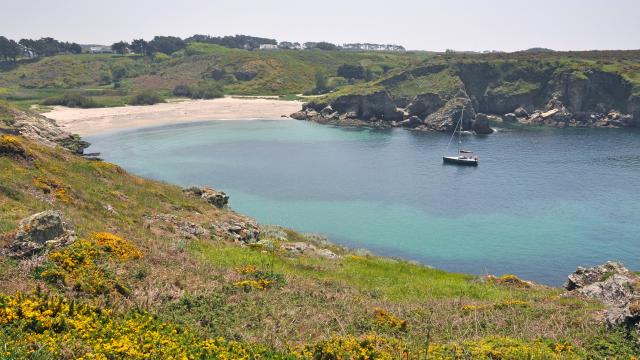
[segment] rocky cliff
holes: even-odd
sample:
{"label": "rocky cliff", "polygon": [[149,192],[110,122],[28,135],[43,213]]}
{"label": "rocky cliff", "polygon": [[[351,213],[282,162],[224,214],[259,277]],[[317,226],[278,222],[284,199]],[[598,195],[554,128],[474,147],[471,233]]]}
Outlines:
{"label": "rocky cliff", "polygon": [[603,67],[538,61],[494,61],[490,62],[466,62],[420,66],[380,80],[372,81],[369,86],[381,89],[369,94],[353,94],[329,95],[307,104],[302,111],[292,115],[294,118],[341,125],[363,125],[377,127],[404,127],[424,131],[452,131],[462,109],[466,109],[462,128],[484,134],[492,133],[489,123],[511,122],[526,125],[543,125],[559,127],[640,127],[640,99],[631,82],[624,76],[614,71],[605,71]]}
{"label": "rocky cliff", "polygon": [[88,142],[82,140],[78,135],[69,133],[63,129],[53,120],[32,112],[24,112],[18,110],[4,102],[0,102],[0,134],[20,135],[44,145],[49,146],[54,146],[59,145],[76,154],[83,154],[84,150],[89,146]]}

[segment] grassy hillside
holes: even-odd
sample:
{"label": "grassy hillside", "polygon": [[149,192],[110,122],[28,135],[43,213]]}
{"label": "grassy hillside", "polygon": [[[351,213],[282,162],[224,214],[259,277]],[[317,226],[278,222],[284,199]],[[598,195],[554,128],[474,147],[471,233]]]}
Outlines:
{"label": "grassy hillside", "polygon": [[[510,275],[489,279],[445,272],[399,260],[376,257],[361,251],[351,251],[326,243],[322,238],[276,227],[264,227],[258,244],[243,247],[214,231],[225,223],[247,221],[243,216],[226,209],[219,210],[199,198],[188,196],[177,186],[132,176],[118,166],[103,162],[89,161],[58,148],[48,148],[20,137],[5,135],[0,136],[0,244],[4,249],[13,239],[20,219],[39,211],[57,209],[74,225],[78,241],[47,254],[23,260],[0,256],[0,358],[144,358],[287,358],[345,359],[396,358],[444,358],[519,359],[630,358],[639,351],[632,336],[621,329],[607,329],[595,321],[601,305],[561,294],[561,290],[528,284]],[[340,258],[330,259],[311,254],[293,255],[280,246],[292,242],[303,242],[334,251]],[[185,235],[184,224],[209,231]]]}
{"label": "grassy hillside", "polygon": [[[150,57],[95,54],[61,55],[34,60],[25,60],[16,65],[6,64],[0,71],[0,96],[26,108],[45,99],[68,93],[76,93],[94,98],[99,106],[123,105],[131,94],[146,90],[156,91],[165,96],[170,96],[174,87],[181,84],[194,85],[200,82],[211,82],[223,85],[227,94],[250,95],[290,95],[303,93],[315,87],[315,73],[323,73],[332,87],[337,87],[342,94],[383,83],[389,84],[389,91],[397,98],[408,99],[424,91],[447,91],[459,81],[456,77],[460,64],[490,64],[496,77],[492,79],[498,92],[524,91],[533,86],[545,86],[536,82],[539,78],[531,78],[532,74],[548,76],[557,71],[573,71],[578,78],[587,76],[588,71],[600,71],[620,75],[631,84],[633,94],[640,95],[640,51],[550,52],[546,53],[440,54],[421,52],[394,53],[306,50],[251,51],[227,48],[211,44],[191,43],[188,47],[169,56],[160,53]],[[361,65],[374,76],[372,82],[349,81],[336,75],[337,68],[344,64]],[[438,75],[418,75],[390,85],[391,80],[406,71],[425,66],[445,66],[451,69]],[[474,76],[491,75],[480,72]]]}
{"label": "grassy hillside", "polygon": [[402,69],[419,63],[427,57],[426,53],[395,53],[328,51],[313,50],[305,51],[284,50],[274,51],[251,51],[227,48],[215,45],[200,43],[192,43],[185,49],[171,55],[157,54],[152,57],[128,56],[98,54],[60,55],[32,61],[22,61],[16,66],[9,66],[0,71],[0,96],[20,105],[24,108],[48,98],[71,92],[93,97],[100,106],[122,105],[131,94],[145,90],[153,90],[169,97],[175,85],[193,85],[199,82],[215,82],[225,85],[225,93],[245,95],[286,95],[299,94],[314,88],[314,75],[319,72],[329,77],[335,76],[337,67],[344,64],[360,64],[377,76],[394,69]]}

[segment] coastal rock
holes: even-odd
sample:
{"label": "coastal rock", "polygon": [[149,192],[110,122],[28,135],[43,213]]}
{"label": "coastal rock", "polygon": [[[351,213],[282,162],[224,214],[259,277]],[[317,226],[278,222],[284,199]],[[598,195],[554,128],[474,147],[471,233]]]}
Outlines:
{"label": "coastal rock", "polygon": [[472,106],[471,100],[467,97],[460,96],[452,99],[446,103],[443,107],[436,112],[428,116],[424,121],[426,129],[439,131],[452,132],[456,126],[462,111],[464,109],[462,124],[462,130],[470,130],[472,126],[472,121],[475,116],[475,112]]}
{"label": "coastal rock", "polygon": [[397,109],[395,104],[389,94],[385,91],[379,91],[371,94],[361,95],[347,95],[339,97],[331,103],[331,108],[340,113],[356,112],[358,120],[371,121],[380,120],[388,122],[395,121],[402,121],[403,113]]}
{"label": "coastal rock", "polygon": [[518,122],[518,120],[517,116],[513,113],[507,113],[503,115],[502,118],[504,122],[509,122],[513,123],[514,122]]}
{"label": "coastal rock", "polygon": [[486,115],[489,122],[496,123],[500,123],[504,121],[502,117],[497,115]]}
{"label": "coastal rock", "polygon": [[493,133],[493,129],[490,127],[489,122],[488,116],[484,114],[480,113],[478,114],[477,114],[473,122],[472,129],[476,134],[489,134]]}
{"label": "coastal rock", "polygon": [[[9,128],[13,134],[17,134],[47,146],[53,147],[58,145],[76,154],[82,154],[85,148],[89,147],[89,143],[83,140],[77,135],[71,134],[64,130],[53,120],[38,114],[30,113],[20,111],[8,110],[13,114],[13,119]],[[0,133],[8,131],[6,129],[0,129]]]}
{"label": "coastal rock", "polygon": [[422,124],[424,122],[417,116],[411,116],[411,117],[399,123],[400,126],[408,128],[414,128]]}
{"label": "coastal rock", "polygon": [[518,107],[518,108],[513,111],[515,112],[513,112],[516,117],[526,117],[529,115],[527,111],[524,107]]}
{"label": "coastal rock", "polygon": [[235,241],[242,244],[252,244],[257,243],[260,239],[260,230],[257,224],[254,220],[246,218],[238,219],[225,221],[213,222],[212,227],[218,236],[224,238],[230,238]]}
{"label": "coastal rock", "polygon": [[425,118],[429,115],[437,111],[445,104],[445,101],[441,98],[439,94],[433,93],[424,93],[416,96],[407,108],[409,115],[413,116],[417,116],[421,118]]}
{"label": "coastal rock", "polygon": [[305,111],[299,111],[290,115],[291,118],[298,120],[306,120],[308,119],[307,114]]}
{"label": "coastal rock", "polygon": [[143,221],[147,227],[157,234],[162,235],[166,232],[167,228],[173,233],[177,233],[181,237],[189,239],[208,237],[210,234],[208,230],[199,225],[182,219],[173,214],[158,214],[150,216],[144,216]]}
{"label": "coastal rock", "polygon": [[13,243],[8,246],[8,255],[15,258],[22,258],[65,246],[76,240],[75,234],[72,228],[64,219],[62,215],[59,211],[48,210],[43,212],[37,213],[21,221]]}
{"label": "coastal rock", "polygon": [[564,286],[569,291],[591,299],[600,301],[607,306],[604,319],[610,326],[623,325],[631,325],[640,330],[640,317],[636,316],[640,307],[635,308],[640,300],[640,277],[626,268],[619,262],[608,262],[604,264],[589,268],[580,267],[570,275]]}
{"label": "coastal rock", "polygon": [[199,197],[205,200],[209,203],[219,208],[225,208],[228,204],[229,198],[230,197],[223,192],[220,192],[208,187],[204,187],[193,186],[185,189],[183,191],[194,196]]}

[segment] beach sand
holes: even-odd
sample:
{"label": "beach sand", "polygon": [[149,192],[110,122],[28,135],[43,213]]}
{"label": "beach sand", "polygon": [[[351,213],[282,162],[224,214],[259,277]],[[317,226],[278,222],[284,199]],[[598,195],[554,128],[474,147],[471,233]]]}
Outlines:
{"label": "beach sand", "polygon": [[280,116],[291,114],[301,109],[302,102],[296,101],[287,101],[265,98],[238,98],[226,97],[222,99],[177,101],[146,106],[128,106],[108,108],[100,108],[82,109],[57,106],[42,115],[53,119],[68,132],[84,135],[89,135],[135,128],[208,120],[286,119]]}

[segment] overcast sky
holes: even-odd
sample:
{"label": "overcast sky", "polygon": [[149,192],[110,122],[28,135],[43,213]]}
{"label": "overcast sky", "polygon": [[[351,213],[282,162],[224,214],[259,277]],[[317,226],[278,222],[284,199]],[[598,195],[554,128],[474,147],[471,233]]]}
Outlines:
{"label": "overcast sky", "polygon": [[433,50],[518,50],[533,47],[545,47],[560,50],[616,49],[640,49],[640,0],[458,0],[454,1],[408,0],[325,0],[315,1],[293,0],[176,0],[2,0],[0,17],[0,35],[15,39],[50,36],[62,40],[83,43],[111,44],[116,41],[142,37],[148,40],[155,35],[172,35],[186,37],[196,33],[216,35],[244,34],[293,41],[328,41],[340,44],[350,42],[396,43],[410,49]]}

